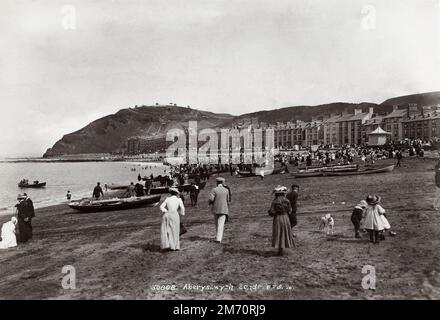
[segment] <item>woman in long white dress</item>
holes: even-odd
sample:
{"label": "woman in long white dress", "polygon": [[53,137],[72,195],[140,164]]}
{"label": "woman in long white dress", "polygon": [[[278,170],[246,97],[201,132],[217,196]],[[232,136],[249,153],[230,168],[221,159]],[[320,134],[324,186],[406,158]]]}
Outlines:
{"label": "woman in long white dress", "polygon": [[171,195],[165,199],[165,201],[161,204],[160,209],[163,214],[162,218],[161,231],[161,248],[164,250],[170,250],[174,251],[180,249],[180,219],[179,214],[184,217],[185,213],[185,209],[182,200],[178,197],[179,191],[175,188],[170,188],[169,190]]}
{"label": "woman in long white dress", "polygon": [[15,247],[17,246],[16,237],[16,233],[15,231],[17,223],[17,219],[14,217],[12,217],[11,220],[3,224],[1,230],[1,236],[2,240],[0,242],[0,249],[6,249],[10,248]]}

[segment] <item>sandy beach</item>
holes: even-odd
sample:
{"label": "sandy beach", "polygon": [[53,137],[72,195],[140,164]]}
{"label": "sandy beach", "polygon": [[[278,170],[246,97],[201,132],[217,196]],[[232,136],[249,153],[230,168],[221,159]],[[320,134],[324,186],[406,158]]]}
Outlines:
{"label": "sandy beach", "polygon": [[[186,196],[187,211],[183,221],[189,231],[181,237],[181,251],[162,253],[159,248],[161,215],[158,207],[78,215],[65,204],[37,210],[36,217],[33,221],[35,239],[14,249],[0,251],[0,299],[400,299],[440,299],[440,214],[431,207],[435,193],[434,176],[434,160],[404,159],[403,167],[390,173],[359,176],[294,179],[289,174],[268,176],[261,182],[259,177],[243,178],[224,176],[232,191],[231,217],[225,228],[224,244],[211,243],[215,230],[213,219],[207,204],[208,193],[216,181],[212,176],[200,194],[198,207],[190,207]],[[275,256],[276,250],[271,247],[272,219],[267,213],[272,197],[271,191],[276,184],[290,185],[298,182],[300,189],[296,246],[283,257]],[[350,217],[354,205],[369,193],[380,195],[389,220],[397,236],[389,237],[378,245],[370,244],[365,233],[362,239],[355,239]],[[374,266],[376,271],[376,290],[362,289],[362,268],[366,265]],[[66,290],[60,285],[63,277],[62,269],[67,264],[76,269],[76,289]],[[335,220],[335,236],[327,236],[318,230],[319,219],[326,213],[331,213]],[[6,222],[7,217],[0,217],[0,223]]]}

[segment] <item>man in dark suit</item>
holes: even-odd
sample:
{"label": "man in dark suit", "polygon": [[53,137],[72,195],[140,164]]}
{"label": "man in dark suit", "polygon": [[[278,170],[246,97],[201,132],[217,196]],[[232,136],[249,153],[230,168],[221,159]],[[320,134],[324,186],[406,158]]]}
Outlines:
{"label": "man in dark suit", "polygon": [[289,217],[291,225],[292,228],[297,225],[297,203],[299,188],[299,186],[295,184],[294,183],[291,187],[291,192],[287,193],[286,197],[289,201],[291,205],[292,211]]}
{"label": "man in dark suit", "polygon": [[24,195],[19,195],[17,199],[20,203],[16,204],[17,210],[17,215],[18,225],[19,237],[17,237],[19,242],[24,243],[31,239],[33,235],[33,231],[31,221],[35,217],[35,213],[33,204],[32,200],[28,197],[26,193],[22,194]]}

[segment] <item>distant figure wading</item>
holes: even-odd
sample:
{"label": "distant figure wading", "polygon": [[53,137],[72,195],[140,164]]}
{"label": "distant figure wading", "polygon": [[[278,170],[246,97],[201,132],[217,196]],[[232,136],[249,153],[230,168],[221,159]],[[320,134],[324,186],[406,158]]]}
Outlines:
{"label": "distant figure wading", "polygon": [[104,194],[102,189],[100,185],[100,182],[97,182],[97,184],[94,189],[93,192],[92,197],[96,199],[99,199],[101,196],[101,194],[104,198]]}

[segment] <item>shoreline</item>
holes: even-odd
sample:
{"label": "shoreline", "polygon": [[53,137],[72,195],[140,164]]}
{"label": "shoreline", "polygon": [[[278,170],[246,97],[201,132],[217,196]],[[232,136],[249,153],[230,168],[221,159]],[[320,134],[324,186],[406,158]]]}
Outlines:
{"label": "shoreline", "polygon": [[129,163],[131,162],[152,163],[156,163],[164,164],[160,160],[138,159],[116,159],[112,160],[110,159],[83,159],[79,160],[71,159],[48,159],[40,158],[38,159],[14,159],[6,160],[4,159],[0,160],[0,163],[67,163],[90,162],[125,162]]}
{"label": "shoreline", "polygon": [[[437,249],[440,245],[440,215],[431,208],[435,196],[434,171],[435,160],[414,159],[403,163],[402,167],[385,174],[325,178],[321,177],[295,179],[288,174],[268,175],[261,182],[260,177],[239,178],[223,174],[232,192],[230,218],[225,226],[224,241],[220,244],[211,242],[215,235],[215,229],[208,203],[209,190],[216,184],[213,176],[199,195],[199,206],[191,207],[185,194],[186,213],[182,220],[188,232],[180,237],[181,249],[177,252],[161,252],[160,247],[160,234],[162,215],[158,207],[80,214],[61,204],[38,209],[33,220],[34,237],[32,241],[9,250],[0,250],[0,299],[225,299],[229,300],[262,299],[440,299],[440,283],[438,279],[440,253]],[[272,188],[279,184],[289,186],[294,183],[299,184],[298,224],[294,230],[296,247],[286,251],[286,256],[278,257],[271,243],[273,219],[266,213],[273,199]],[[350,217],[354,206],[369,194],[379,194],[396,237],[388,237],[378,245],[370,244],[365,233],[361,239],[355,239]],[[61,287],[62,268],[67,265],[74,266],[77,278],[76,289],[67,291]],[[361,284],[364,275],[361,270],[366,264],[376,268],[376,290],[364,290]],[[329,237],[317,229],[320,218],[329,211],[335,219],[335,235]],[[205,285],[233,285],[234,290],[222,291],[211,290],[201,291],[187,289],[184,284]],[[238,290],[240,285],[259,285],[278,284],[292,288],[288,290]],[[176,285],[176,290],[155,290],[156,286]],[[8,218],[1,216],[0,224]],[[271,272],[276,265],[277,273]]]}

